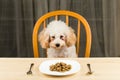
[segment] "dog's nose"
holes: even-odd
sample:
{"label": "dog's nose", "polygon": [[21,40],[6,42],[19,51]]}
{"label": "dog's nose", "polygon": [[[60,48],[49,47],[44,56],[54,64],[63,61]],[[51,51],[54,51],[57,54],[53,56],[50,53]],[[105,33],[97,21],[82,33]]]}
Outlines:
{"label": "dog's nose", "polygon": [[59,47],[61,45],[58,43],[56,43],[56,47]]}

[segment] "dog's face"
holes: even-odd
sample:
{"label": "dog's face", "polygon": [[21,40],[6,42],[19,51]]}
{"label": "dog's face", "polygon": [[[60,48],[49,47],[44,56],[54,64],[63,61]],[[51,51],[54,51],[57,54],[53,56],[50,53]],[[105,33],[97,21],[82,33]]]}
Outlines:
{"label": "dog's face", "polygon": [[76,37],[72,28],[68,27],[64,22],[60,21],[53,21],[46,27],[48,28],[44,29],[41,33],[40,31],[39,37],[39,41],[41,44],[42,48],[52,48],[50,47],[57,49],[61,49],[65,47],[68,47],[75,44],[76,42]]}
{"label": "dog's face", "polygon": [[58,34],[50,34],[49,41],[49,46],[56,49],[60,49],[64,47],[65,45],[66,47],[66,35],[61,33],[56,33]]}

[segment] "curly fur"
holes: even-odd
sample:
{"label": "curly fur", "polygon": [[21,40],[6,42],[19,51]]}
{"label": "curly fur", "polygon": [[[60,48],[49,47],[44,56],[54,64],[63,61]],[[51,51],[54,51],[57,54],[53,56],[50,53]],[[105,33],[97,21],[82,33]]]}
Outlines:
{"label": "curly fur", "polygon": [[65,24],[64,22],[59,20],[60,21],[55,21],[57,20],[53,21],[48,24],[47,28],[43,29],[39,34],[39,41],[42,47],[43,48],[47,49],[47,57],[52,58],[57,58],[61,57],[68,58],[73,58],[77,57],[76,53],[76,49],[75,45],[76,41],[76,36],[73,29]]}

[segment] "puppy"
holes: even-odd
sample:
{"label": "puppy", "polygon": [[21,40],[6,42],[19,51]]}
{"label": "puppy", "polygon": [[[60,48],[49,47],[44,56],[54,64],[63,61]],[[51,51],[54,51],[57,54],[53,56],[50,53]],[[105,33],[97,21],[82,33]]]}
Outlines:
{"label": "puppy", "polygon": [[73,29],[65,24],[64,22],[59,20],[60,21],[55,21],[57,20],[50,22],[47,27],[48,28],[43,29],[39,34],[38,40],[40,43],[42,47],[43,48],[47,49],[47,57],[50,58],[73,58],[77,57],[76,53],[76,49],[75,45],[76,41],[76,36]]}

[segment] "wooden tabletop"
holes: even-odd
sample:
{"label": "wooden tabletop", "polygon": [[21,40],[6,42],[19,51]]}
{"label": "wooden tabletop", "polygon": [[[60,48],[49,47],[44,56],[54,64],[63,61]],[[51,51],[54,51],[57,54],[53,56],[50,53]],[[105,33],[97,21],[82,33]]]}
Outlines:
{"label": "wooden tabletop", "polygon": [[[41,63],[42,62],[46,60],[49,60],[47,59],[49,58],[0,58],[0,80],[120,80],[120,58],[59,58],[60,59],[70,59],[75,60],[79,62],[81,66],[81,70],[78,72],[72,75],[67,76],[63,76],[59,77],[45,75],[40,72],[38,68]],[[32,69],[33,73],[32,75],[27,75],[26,73],[29,69],[31,63],[34,63],[34,65]],[[92,67],[93,74],[89,75],[85,74],[89,71],[88,70],[87,64],[90,63],[91,65],[91,69]],[[54,58],[51,58],[50,58],[49,59],[50,60]],[[56,58],[55,58],[53,59],[58,59]]]}

